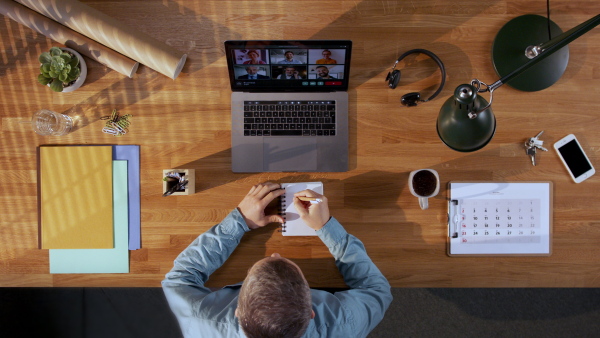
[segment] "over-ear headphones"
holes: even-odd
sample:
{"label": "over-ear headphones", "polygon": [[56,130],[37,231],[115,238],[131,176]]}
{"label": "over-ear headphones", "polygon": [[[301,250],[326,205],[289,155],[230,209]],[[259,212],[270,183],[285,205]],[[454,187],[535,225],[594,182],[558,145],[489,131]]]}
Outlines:
{"label": "over-ear headphones", "polygon": [[445,68],[440,58],[430,51],[423,49],[414,49],[406,52],[399,57],[393,66],[391,71],[387,75],[386,80],[390,89],[395,89],[400,80],[401,74],[400,70],[395,69],[396,65],[408,55],[419,53],[425,54],[432,58],[438,65],[441,71],[442,79],[439,87],[433,95],[425,100],[421,100],[420,92],[414,92],[408,93],[402,96],[401,101],[402,104],[409,107],[417,105],[417,102],[426,102],[432,100],[440,93],[444,86],[446,78]]}

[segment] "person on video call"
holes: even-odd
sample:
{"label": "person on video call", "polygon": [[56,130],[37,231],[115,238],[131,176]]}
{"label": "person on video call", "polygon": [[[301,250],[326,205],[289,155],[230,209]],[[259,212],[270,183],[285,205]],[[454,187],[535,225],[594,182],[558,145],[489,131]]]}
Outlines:
{"label": "person on video call", "polygon": [[[336,219],[330,216],[327,198],[310,190],[305,190],[295,194],[293,203],[303,221],[313,229],[332,254],[338,268],[350,290],[333,293],[311,289],[299,266],[276,253],[258,261],[249,270],[243,283],[228,286],[213,292],[204,285],[215,270],[222,266],[238,245],[246,232],[263,227],[270,223],[284,222],[280,215],[265,215],[265,209],[270,202],[285,193],[278,183],[267,182],[253,186],[237,207],[226,218],[193,241],[174,261],[174,266],[163,281],[162,286],[168,302],[180,325],[184,337],[294,337],[365,337],[382,319],[392,300],[389,283],[369,257],[362,242],[348,233]],[[321,203],[313,204],[299,200],[298,196],[321,198]]]}
{"label": "person on video call", "polygon": [[294,53],[291,51],[286,51],[284,55],[285,57],[285,59],[278,62],[278,64],[301,64],[304,62],[294,59]]}
{"label": "person on video call", "polygon": [[329,74],[329,69],[325,66],[318,66],[315,68],[317,75],[317,79],[337,79]]}
{"label": "person on video call", "polygon": [[331,58],[332,53],[328,50],[323,50],[322,53],[323,59],[320,59],[316,61],[316,64],[337,64],[337,62],[336,60]]}
{"label": "person on video call", "polygon": [[242,63],[244,64],[266,64],[265,62],[261,60],[261,58],[259,54],[256,50],[251,50],[247,52],[247,56],[251,59],[244,62]]}
{"label": "person on video call", "polygon": [[254,66],[248,66],[244,69],[246,69],[247,74],[238,77],[238,79],[269,79],[269,76],[258,74],[258,67]]}
{"label": "person on video call", "polygon": [[284,74],[281,74],[277,76],[277,79],[302,79],[302,77],[296,69],[295,67],[286,67],[284,71]]}

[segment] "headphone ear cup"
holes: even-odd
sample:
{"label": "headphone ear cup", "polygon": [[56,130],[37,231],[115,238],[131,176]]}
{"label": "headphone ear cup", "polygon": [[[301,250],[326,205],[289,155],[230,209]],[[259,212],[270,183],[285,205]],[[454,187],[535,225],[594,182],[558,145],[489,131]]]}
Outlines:
{"label": "headphone ear cup", "polygon": [[397,86],[399,82],[401,76],[401,72],[398,70],[394,70],[390,73],[388,73],[386,80],[388,80],[388,85],[391,89],[395,89]]}
{"label": "headphone ear cup", "polygon": [[417,106],[417,102],[419,102],[421,97],[419,92],[413,92],[405,94],[401,98],[401,104],[405,106],[410,107]]}

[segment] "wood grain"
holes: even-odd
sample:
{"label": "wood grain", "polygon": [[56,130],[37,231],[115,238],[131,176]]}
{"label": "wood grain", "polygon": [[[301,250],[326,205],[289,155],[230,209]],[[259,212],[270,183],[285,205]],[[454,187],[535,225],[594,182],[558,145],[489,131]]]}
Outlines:
{"label": "wood grain", "polygon": [[[394,287],[600,287],[600,175],[579,184],[573,183],[553,150],[537,155],[538,166],[532,167],[521,144],[544,129],[543,139],[548,147],[568,133],[576,134],[594,165],[600,165],[599,103],[600,91],[600,28],[595,29],[569,45],[571,54],[567,71],[554,86],[539,92],[523,92],[504,86],[496,91],[493,108],[497,119],[497,133],[488,147],[473,153],[452,152],[439,139],[434,125],[441,106],[459,84],[478,78],[488,84],[497,80],[490,56],[492,41],[503,24],[517,16],[530,13],[545,15],[545,2],[528,0],[394,1],[294,1],[189,0],[83,1],[87,4],[189,55],[186,66],[175,81],[142,65],[132,80],[88,59],[88,78],[83,87],[72,93],[57,94],[36,83],[39,54],[56,43],[6,18],[0,17],[0,223],[0,286],[158,286],[178,254],[197,236],[226,216],[240,201],[252,185],[268,180],[278,182],[323,181],[333,215],[353,234],[363,241],[369,254]],[[275,173],[235,174],[231,172],[230,95],[223,41],[229,39],[352,39],[354,43],[350,88],[350,171],[343,173]],[[47,144],[141,144],[142,249],[130,252],[130,274],[49,275],[48,250],[37,250],[36,146]],[[446,183],[452,180],[485,180],[508,181],[550,180],[554,182],[554,227],[553,254],[549,257],[511,257],[449,258],[446,254]],[[210,278],[209,287],[239,282],[255,261],[276,252],[299,263],[312,287],[341,287],[345,285],[329,253],[318,238],[283,238],[274,225],[248,233],[230,259]],[[388,89],[383,80],[397,57],[411,48],[426,48],[438,54],[448,71],[447,85],[437,99],[410,109],[399,105],[401,95],[417,90],[427,97],[434,92],[440,77],[436,64],[418,55],[410,65],[399,64],[403,75],[397,90]],[[74,132],[64,137],[41,137],[32,132],[28,123],[34,111],[43,108],[65,113],[77,120]],[[597,0],[552,0],[552,18],[564,31],[598,13]],[[424,212],[406,185],[410,170],[432,168],[439,172],[443,187]],[[173,168],[196,169],[196,195],[161,197],[161,170]],[[130,133],[120,138],[103,134],[101,118],[114,110],[133,115]]]}

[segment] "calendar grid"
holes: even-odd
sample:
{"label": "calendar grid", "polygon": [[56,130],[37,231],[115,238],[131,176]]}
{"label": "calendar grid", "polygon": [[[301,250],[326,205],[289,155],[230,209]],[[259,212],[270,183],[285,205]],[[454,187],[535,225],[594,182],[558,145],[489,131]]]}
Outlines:
{"label": "calendar grid", "polygon": [[539,232],[540,226],[540,199],[498,199],[494,200],[486,199],[481,200],[471,199],[461,199],[459,203],[460,216],[461,220],[460,224],[461,228],[460,235],[462,243],[469,244],[521,243],[539,243],[541,239]]}

